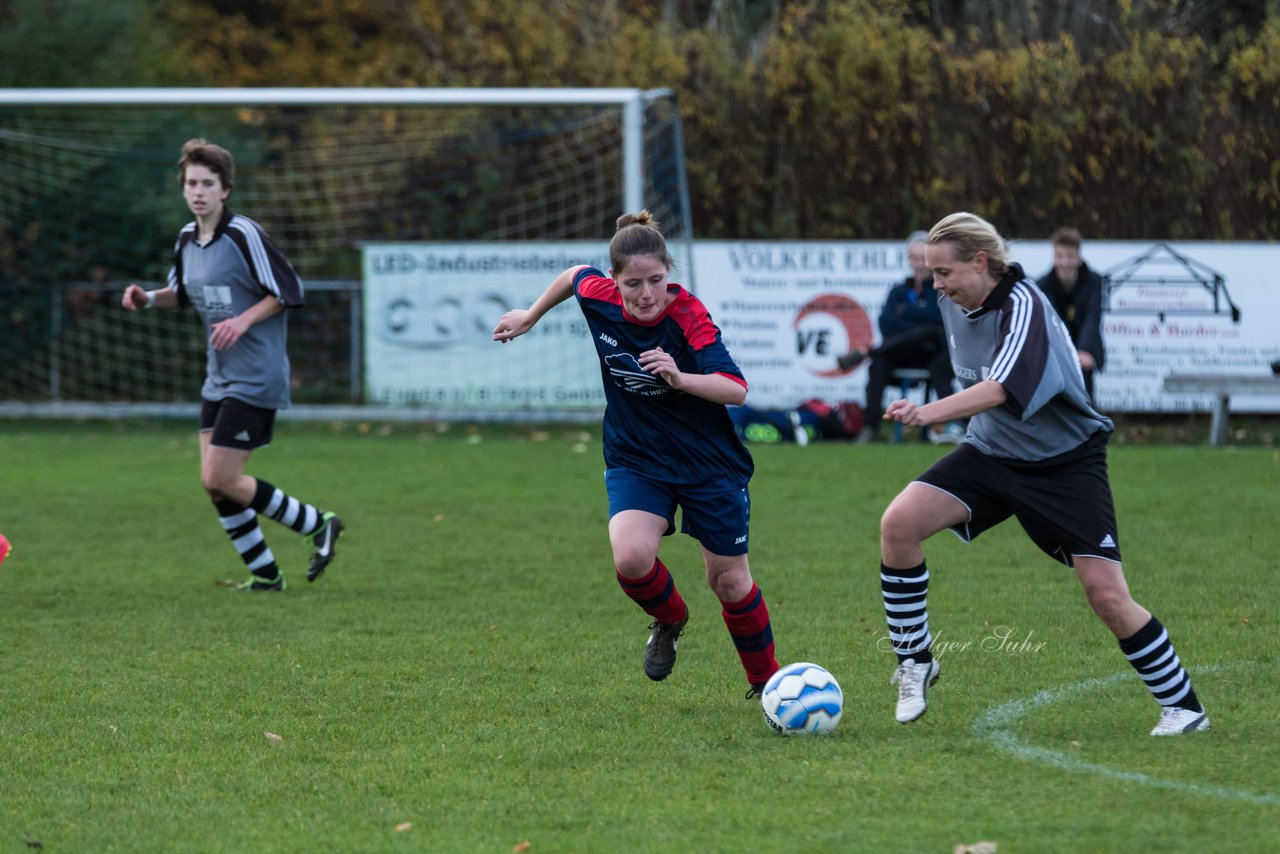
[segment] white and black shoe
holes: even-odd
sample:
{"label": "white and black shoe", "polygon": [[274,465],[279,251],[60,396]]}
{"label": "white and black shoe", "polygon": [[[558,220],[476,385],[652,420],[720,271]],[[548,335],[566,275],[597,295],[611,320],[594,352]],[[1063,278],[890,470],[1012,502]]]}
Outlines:
{"label": "white and black shoe", "polygon": [[966,436],[966,430],[959,422],[953,421],[947,423],[943,428],[936,430],[931,428],[928,435],[931,443],[936,444],[959,444],[963,442]]}
{"label": "white and black shoe", "polygon": [[1175,706],[1163,707],[1159,722],[1150,734],[1156,736],[1178,735],[1191,732],[1206,731],[1210,728],[1210,722],[1204,710],[1197,711]]}
{"label": "white and black shoe", "polygon": [[313,552],[308,567],[307,578],[309,582],[313,582],[324,572],[335,556],[336,544],[345,529],[345,525],[341,518],[330,512],[325,512],[323,516],[323,525],[311,538]]}
{"label": "white and black shoe", "polygon": [[918,663],[913,659],[906,659],[899,664],[894,673],[890,684],[898,683],[899,691],[895,718],[900,723],[908,723],[921,717],[927,709],[927,689],[939,678],[940,666],[936,660]]}

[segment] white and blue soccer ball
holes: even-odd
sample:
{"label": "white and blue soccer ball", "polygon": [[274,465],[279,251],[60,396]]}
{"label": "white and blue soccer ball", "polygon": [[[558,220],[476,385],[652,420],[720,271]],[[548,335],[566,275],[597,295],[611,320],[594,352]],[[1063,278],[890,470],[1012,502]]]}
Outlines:
{"label": "white and blue soccer ball", "polygon": [[774,731],[786,735],[830,733],[837,725],[842,715],[843,699],[841,688],[831,673],[817,664],[802,662],[783,666],[768,680],[761,695],[761,699],[765,721]]}

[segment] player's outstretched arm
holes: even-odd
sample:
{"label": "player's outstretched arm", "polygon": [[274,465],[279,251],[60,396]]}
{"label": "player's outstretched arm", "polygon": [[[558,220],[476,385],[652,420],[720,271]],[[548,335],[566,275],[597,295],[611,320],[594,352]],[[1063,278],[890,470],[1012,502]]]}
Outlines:
{"label": "player's outstretched arm", "polygon": [[506,343],[527,332],[549,311],[557,305],[573,295],[573,277],[582,266],[578,266],[566,270],[557,276],[543,293],[529,309],[516,309],[506,312],[495,327],[492,334],[492,340],[502,343]]}
{"label": "player's outstretched arm", "polygon": [[176,293],[167,287],[154,291],[148,291],[136,284],[129,284],[122,296],[122,307],[130,311],[137,311],[144,308],[154,307],[161,308],[177,308],[178,302]]}
{"label": "player's outstretched arm", "polygon": [[920,406],[904,399],[897,400],[889,404],[884,413],[884,420],[898,421],[907,426],[925,426],[969,417],[1003,404],[1009,398],[1002,384],[993,380],[985,380],[948,397]]}

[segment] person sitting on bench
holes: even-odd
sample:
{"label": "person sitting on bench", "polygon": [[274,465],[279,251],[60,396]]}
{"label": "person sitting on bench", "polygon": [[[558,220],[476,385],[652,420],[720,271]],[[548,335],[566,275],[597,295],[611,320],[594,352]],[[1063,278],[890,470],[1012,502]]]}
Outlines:
{"label": "person sitting on bench", "polygon": [[[907,239],[907,257],[913,273],[901,283],[891,287],[879,317],[882,344],[867,351],[853,350],[836,360],[842,371],[850,371],[870,358],[863,426],[857,440],[861,442],[878,441],[883,413],[883,396],[886,386],[894,384],[893,372],[901,367],[929,370],[929,383],[936,397],[941,399],[953,393],[953,374],[932,276],[925,262],[926,232],[917,231]],[[945,430],[930,435],[935,442],[958,442],[964,437],[960,424],[948,424]]]}

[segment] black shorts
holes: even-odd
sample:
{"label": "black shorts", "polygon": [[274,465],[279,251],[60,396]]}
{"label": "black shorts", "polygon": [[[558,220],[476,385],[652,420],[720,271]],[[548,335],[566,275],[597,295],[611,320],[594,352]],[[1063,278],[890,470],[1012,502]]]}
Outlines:
{"label": "black shorts", "polygon": [[276,410],[258,408],[237,399],[228,397],[218,401],[204,401],[200,413],[199,432],[212,432],[211,444],[215,446],[250,451],[269,445],[273,436],[273,432]]}
{"label": "black shorts", "polygon": [[966,543],[1013,515],[1038,547],[1046,553],[1071,567],[1072,556],[1095,557],[1117,562],[1121,561],[1113,500],[1106,464],[1106,444],[1109,434],[1097,433],[1075,450],[1039,462],[1007,460],[984,454],[966,442],[938,461],[916,480],[948,493],[965,505],[969,512],[969,521],[951,528]]}

